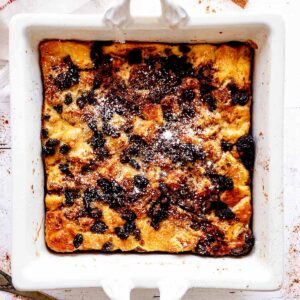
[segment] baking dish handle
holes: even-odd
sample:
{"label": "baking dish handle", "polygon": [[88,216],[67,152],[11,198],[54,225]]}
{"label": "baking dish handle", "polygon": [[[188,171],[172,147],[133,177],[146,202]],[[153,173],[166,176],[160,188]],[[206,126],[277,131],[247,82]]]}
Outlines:
{"label": "baking dish handle", "polygon": [[[115,5],[108,9],[105,14],[104,17],[105,22],[111,26],[116,27],[123,27],[133,22],[133,19],[130,10],[130,0],[117,0]],[[160,0],[161,4],[161,16],[158,21],[171,27],[176,27],[184,23],[188,20],[188,16],[184,8],[176,4],[175,4],[173,0]]]}
{"label": "baking dish handle", "polygon": [[[160,293],[160,300],[180,300],[185,293],[189,287],[189,281],[182,279],[180,280],[172,278],[164,279],[158,282],[158,286]],[[130,300],[130,295],[132,288],[133,290],[134,285],[132,281],[128,279],[107,279],[102,282],[102,286],[105,292],[111,300]]]}
{"label": "baking dish handle", "polygon": [[158,285],[160,293],[160,300],[180,300],[189,288],[189,284],[187,280],[181,279],[180,281],[177,279],[173,278],[170,278],[162,280],[158,283]]}
{"label": "baking dish handle", "polygon": [[127,279],[121,279],[123,280],[115,279],[107,279],[102,282],[102,286],[105,292],[109,297],[112,300],[130,300],[130,294],[133,287],[133,283],[131,280]]}

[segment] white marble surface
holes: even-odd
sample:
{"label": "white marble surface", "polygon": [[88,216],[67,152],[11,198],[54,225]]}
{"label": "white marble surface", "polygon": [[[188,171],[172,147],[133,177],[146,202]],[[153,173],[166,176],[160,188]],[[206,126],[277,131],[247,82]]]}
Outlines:
{"label": "white marble surface", "polygon": [[[300,57],[299,53],[300,39],[300,0],[250,0],[247,7],[244,11],[227,0],[182,0],[178,2],[185,6],[188,12],[193,15],[214,14],[225,14],[233,12],[242,14],[254,12],[263,13],[275,12],[280,14],[284,17],[286,24],[286,68],[285,91],[285,126],[284,133],[285,139],[284,166],[284,184],[285,188],[284,195],[285,235],[285,265],[284,282],[281,290],[272,292],[251,292],[220,290],[210,290],[192,289],[187,292],[183,299],[232,299],[236,300],[245,299],[300,299],[300,249],[300,203],[298,197],[300,197],[300,157],[297,150],[300,149],[300,135],[298,131],[300,127],[300,95],[298,91],[300,84]],[[0,269],[10,273],[10,237],[11,197],[10,189],[11,179],[10,170],[11,166],[10,135],[10,119],[9,98],[0,98]],[[52,295],[61,300],[81,300],[108,299],[102,289],[76,289],[47,291]],[[84,5],[77,13],[103,12],[114,1],[106,0],[94,0]],[[160,297],[158,290],[139,290],[132,291],[132,299],[151,299]],[[12,295],[0,291],[0,299],[7,300],[15,299]],[[0,60],[0,69],[6,62]],[[147,0],[133,0],[137,2]],[[5,37],[0,34],[0,39]]]}

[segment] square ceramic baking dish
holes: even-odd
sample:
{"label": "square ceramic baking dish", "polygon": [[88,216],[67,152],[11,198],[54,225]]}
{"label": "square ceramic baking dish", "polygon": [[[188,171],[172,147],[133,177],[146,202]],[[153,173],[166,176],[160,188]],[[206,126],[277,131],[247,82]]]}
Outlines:
{"label": "square ceramic baking dish", "polygon": [[[19,15],[13,19],[10,29],[10,70],[12,117],[13,167],[13,229],[12,268],[13,284],[21,290],[40,289],[92,287],[102,287],[112,299],[129,299],[130,290],[136,287],[150,288],[159,287],[162,299],[179,299],[189,287],[264,290],[278,289],[281,285],[283,264],[283,205],[282,201],[283,193],[282,176],[283,118],[284,27],[280,17],[264,15],[204,16],[197,18],[188,18],[183,10],[171,5],[168,12],[165,1],[163,19],[172,22],[172,27],[156,16],[139,18],[132,16],[128,19],[123,7],[118,7],[107,12],[106,17],[97,15]],[[255,247],[249,255],[238,258],[227,257],[221,258],[209,258],[186,254],[182,255],[162,254],[102,254],[97,252],[61,255],[50,252],[46,247],[44,239],[44,181],[40,142],[41,110],[43,95],[39,63],[38,44],[45,39],[111,40],[158,41],[180,43],[244,41],[250,40],[256,45],[253,80],[253,132],[256,142],[256,156],[253,183],[253,203],[254,207],[253,228],[256,239]],[[124,26],[122,30],[112,29],[108,23],[117,24],[121,22]]]}

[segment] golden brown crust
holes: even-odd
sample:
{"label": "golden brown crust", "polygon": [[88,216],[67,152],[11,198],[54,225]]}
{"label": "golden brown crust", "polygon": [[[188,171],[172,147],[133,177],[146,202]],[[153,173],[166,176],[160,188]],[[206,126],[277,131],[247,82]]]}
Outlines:
{"label": "golden brown crust", "polygon": [[125,43],[58,41],[45,41],[40,44],[40,54],[44,88],[42,143],[46,178],[46,241],[49,248],[57,252],[71,252],[76,250],[133,251],[193,252],[202,255],[218,256],[246,254],[253,247],[253,238],[250,227],[252,209],[251,204],[250,176],[254,158],[253,139],[249,134],[251,123],[251,78],[252,48],[242,43],[217,45],[202,44],[188,45],[175,45],[148,43]]}

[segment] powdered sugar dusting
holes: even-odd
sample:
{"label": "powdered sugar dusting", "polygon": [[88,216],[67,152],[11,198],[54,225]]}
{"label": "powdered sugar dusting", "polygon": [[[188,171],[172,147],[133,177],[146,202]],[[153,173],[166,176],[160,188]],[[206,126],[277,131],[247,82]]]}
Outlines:
{"label": "powdered sugar dusting", "polygon": [[173,133],[169,130],[167,130],[163,132],[162,137],[163,138],[169,140],[173,137]]}

